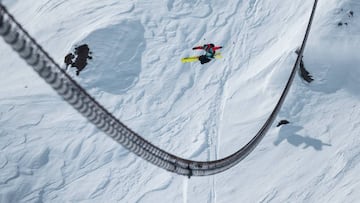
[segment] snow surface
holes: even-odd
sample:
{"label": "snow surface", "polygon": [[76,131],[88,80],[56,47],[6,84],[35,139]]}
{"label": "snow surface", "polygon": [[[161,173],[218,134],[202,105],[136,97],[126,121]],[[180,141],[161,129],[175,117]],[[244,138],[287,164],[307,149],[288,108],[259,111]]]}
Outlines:
{"label": "snow surface", "polygon": [[[304,56],[305,65],[316,80],[309,85],[300,78],[296,79],[278,119],[287,119],[292,123],[279,128],[273,127],[257,149],[234,168],[215,176],[188,178],[169,173],[150,164],[130,153],[90,124],[66,103],[20,59],[4,42],[0,39],[0,202],[239,202],[355,202],[360,200],[360,137],[360,59],[358,51],[360,44],[360,3],[355,0],[320,0],[307,47]],[[94,58],[77,78],[73,70],[68,71],[73,77],[118,118],[155,145],[182,157],[199,160],[214,160],[233,153],[249,141],[268,117],[284,87],[296,58],[294,51],[301,43],[313,2],[309,0],[265,0],[231,1],[179,0],[155,1],[146,0],[62,1],[41,0],[33,1],[3,0],[8,9],[53,57],[62,65],[64,56],[77,45],[88,43]],[[202,66],[198,63],[181,64],[180,58],[202,52],[190,50],[194,46],[211,42],[225,47],[221,51],[224,58]],[[347,15],[351,9],[354,13],[353,18]],[[340,21],[349,24],[338,27]]]}

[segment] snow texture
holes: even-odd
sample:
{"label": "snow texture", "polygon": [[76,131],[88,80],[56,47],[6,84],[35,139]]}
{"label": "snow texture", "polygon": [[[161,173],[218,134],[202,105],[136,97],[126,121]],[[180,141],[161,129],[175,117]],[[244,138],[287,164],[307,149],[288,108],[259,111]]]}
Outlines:
{"label": "snow texture", "polygon": [[[188,179],[157,168],[130,153],[90,124],[66,103],[20,59],[1,39],[0,42],[0,202],[205,202],[216,203],[239,202],[355,202],[360,200],[360,139],[360,75],[358,50],[360,46],[360,3],[355,0],[320,0],[310,36],[304,55],[305,66],[315,80],[310,85],[297,77],[277,120],[288,119],[290,124],[271,128],[268,134],[252,154],[235,167],[218,175]],[[8,9],[51,55],[58,63],[63,64],[63,57],[79,44],[87,43],[93,53],[93,58],[79,76],[70,68],[67,72],[120,120],[154,144],[181,157],[199,160],[214,160],[233,153],[250,140],[264,122],[275,105],[288,78],[296,57],[295,50],[301,44],[313,2],[309,0],[268,0],[231,1],[179,0],[155,1],[114,0],[62,1],[39,0],[35,1],[3,0]],[[180,59],[201,52],[190,49],[205,42],[224,46],[221,51],[224,58],[203,65],[196,63],[181,64]]]}

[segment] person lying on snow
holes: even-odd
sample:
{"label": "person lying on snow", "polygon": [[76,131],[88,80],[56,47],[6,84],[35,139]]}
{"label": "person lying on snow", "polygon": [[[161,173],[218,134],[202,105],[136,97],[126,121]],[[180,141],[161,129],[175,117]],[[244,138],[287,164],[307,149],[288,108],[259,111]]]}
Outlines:
{"label": "person lying on snow", "polygon": [[213,59],[214,58],[216,51],[217,50],[222,48],[222,46],[215,46],[215,45],[211,43],[212,44],[206,44],[203,46],[198,46],[191,49],[194,50],[204,50],[206,52],[205,55],[201,55],[199,58],[199,59],[201,63],[202,64],[210,62],[212,58]]}

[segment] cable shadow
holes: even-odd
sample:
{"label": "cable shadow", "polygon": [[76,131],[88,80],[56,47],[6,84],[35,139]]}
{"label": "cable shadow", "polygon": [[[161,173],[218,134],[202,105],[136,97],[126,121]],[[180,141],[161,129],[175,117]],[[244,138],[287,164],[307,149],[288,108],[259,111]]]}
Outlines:
{"label": "cable shadow", "polygon": [[282,142],[285,140],[290,144],[296,147],[299,147],[303,145],[303,149],[305,149],[309,147],[313,147],[315,150],[320,151],[322,150],[324,146],[333,146],[330,144],[325,143],[318,139],[313,138],[309,136],[303,136],[296,133],[302,129],[304,128],[297,126],[286,125],[288,126],[282,126],[279,132],[279,136],[277,138],[274,142],[274,145],[277,146]]}

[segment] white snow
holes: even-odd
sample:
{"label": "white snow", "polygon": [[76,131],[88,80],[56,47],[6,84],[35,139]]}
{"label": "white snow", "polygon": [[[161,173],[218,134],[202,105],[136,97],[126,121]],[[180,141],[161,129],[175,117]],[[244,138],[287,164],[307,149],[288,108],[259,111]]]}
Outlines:
{"label": "white snow", "polygon": [[[188,178],[169,173],[146,162],[124,149],[89,123],[67,104],[18,57],[4,41],[0,39],[0,202],[249,202],[357,202],[360,198],[360,141],[358,137],[360,133],[360,58],[358,52],[360,45],[360,3],[355,0],[320,0],[304,57],[305,66],[315,78],[314,83],[308,84],[298,77],[295,81],[278,118],[287,119],[292,123],[278,128],[274,125],[254,152],[232,169],[215,176]],[[120,120],[154,144],[181,157],[203,161],[218,159],[234,152],[247,143],[258,130],[274,107],[284,87],[296,58],[294,51],[301,44],[313,2],[309,0],[284,1],[280,0],[218,1],[192,0],[143,1],[125,0],[52,1],[44,0],[30,1],[2,0],[12,14],[38,41],[58,63],[63,64],[63,57],[77,45],[88,43],[94,57],[78,78],[72,68],[67,72]],[[190,50],[194,46],[212,42],[225,47],[220,51],[224,57],[204,65],[197,63],[182,64],[179,59],[202,52]],[[340,21],[349,25],[338,26]],[[348,16],[351,9],[355,16]]]}

